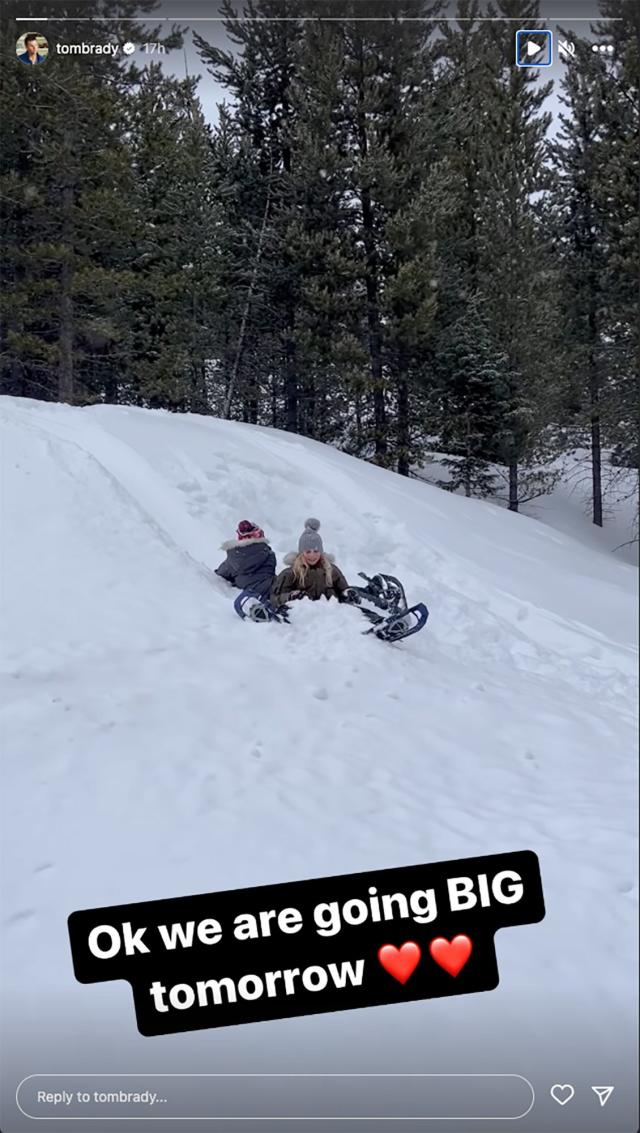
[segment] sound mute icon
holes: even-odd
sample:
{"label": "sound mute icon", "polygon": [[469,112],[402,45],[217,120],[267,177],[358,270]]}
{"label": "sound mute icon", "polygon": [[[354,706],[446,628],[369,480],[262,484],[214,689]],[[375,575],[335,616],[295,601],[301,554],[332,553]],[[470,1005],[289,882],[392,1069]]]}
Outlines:
{"label": "sound mute icon", "polygon": [[591,1086],[592,1091],[596,1094],[602,1107],[607,1103],[614,1089],[614,1086]]}

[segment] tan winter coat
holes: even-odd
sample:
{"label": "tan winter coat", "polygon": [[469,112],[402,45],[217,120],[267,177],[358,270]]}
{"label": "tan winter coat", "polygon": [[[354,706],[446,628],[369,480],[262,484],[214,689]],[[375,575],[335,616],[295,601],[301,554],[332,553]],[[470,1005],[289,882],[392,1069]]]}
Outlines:
{"label": "tan winter coat", "polygon": [[[348,588],[348,583],[345,577],[336,565],[330,561],[331,584],[328,584],[324,563],[320,561],[315,566],[308,566],[306,576],[303,584],[297,579],[291,566],[282,571],[275,579],[271,594],[271,601],[276,607],[285,604],[291,597],[292,593],[298,591],[304,596],[316,601],[323,597],[330,598],[335,597],[340,601],[344,601],[344,593]],[[287,555],[285,562],[296,557]]]}

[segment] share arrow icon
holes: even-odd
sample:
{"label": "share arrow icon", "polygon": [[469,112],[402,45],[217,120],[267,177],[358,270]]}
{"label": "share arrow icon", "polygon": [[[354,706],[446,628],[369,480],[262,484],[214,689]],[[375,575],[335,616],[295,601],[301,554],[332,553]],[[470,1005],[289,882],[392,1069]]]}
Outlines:
{"label": "share arrow icon", "polygon": [[602,1108],[607,1103],[614,1089],[614,1086],[591,1086],[591,1088],[598,1098]]}

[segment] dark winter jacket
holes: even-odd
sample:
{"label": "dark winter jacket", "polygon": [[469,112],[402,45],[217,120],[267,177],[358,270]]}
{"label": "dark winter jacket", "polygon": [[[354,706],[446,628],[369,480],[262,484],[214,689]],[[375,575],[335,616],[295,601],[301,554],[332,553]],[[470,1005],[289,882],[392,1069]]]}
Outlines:
{"label": "dark winter jacket", "polygon": [[335,564],[331,563],[331,584],[328,585],[324,566],[321,560],[318,564],[308,567],[305,584],[301,585],[296,578],[292,567],[288,567],[279,574],[275,580],[271,594],[272,603],[277,606],[285,604],[291,597],[292,592],[299,591],[305,597],[315,600],[334,597],[341,601],[345,600],[345,591],[349,589],[347,580]]}
{"label": "dark winter jacket", "polygon": [[217,568],[215,573],[235,586],[242,590],[250,588],[257,594],[268,597],[276,572],[276,557],[265,538],[251,538],[240,541],[232,540],[222,544],[222,549],[228,553],[225,561]]}

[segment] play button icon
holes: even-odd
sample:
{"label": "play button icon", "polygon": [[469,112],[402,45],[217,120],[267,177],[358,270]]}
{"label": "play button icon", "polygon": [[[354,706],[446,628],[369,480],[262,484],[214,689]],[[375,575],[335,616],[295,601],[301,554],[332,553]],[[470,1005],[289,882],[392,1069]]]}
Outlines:
{"label": "play button icon", "polygon": [[520,67],[543,67],[550,66],[552,62],[552,34],[550,30],[524,29],[516,32],[516,65]]}

